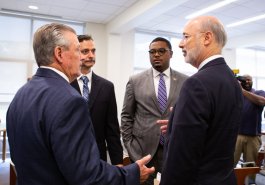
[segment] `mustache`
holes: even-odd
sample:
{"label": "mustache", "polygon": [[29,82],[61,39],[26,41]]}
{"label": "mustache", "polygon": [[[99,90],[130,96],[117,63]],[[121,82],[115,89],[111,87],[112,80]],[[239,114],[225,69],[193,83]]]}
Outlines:
{"label": "mustache", "polygon": [[95,62],[95,59],[86,59],[84,60],[80,60],[83,62]]}

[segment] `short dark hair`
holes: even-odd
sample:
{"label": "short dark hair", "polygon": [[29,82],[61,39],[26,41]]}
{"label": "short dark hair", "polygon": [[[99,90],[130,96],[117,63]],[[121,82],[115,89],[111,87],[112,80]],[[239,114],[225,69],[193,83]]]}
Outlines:
{"label": "short dark hair", "polygon": [[79,35],[77,36],[79,41],[79,42],[83,42],[85,40],[90,40],[94,41],[91,35]]}
{"label": "short dark hair", "polygon": [[156,42],[160,41],[165,42],[170,50],[172,50],[172,47],[170,42],[166,39],[162,37],[158,37],[153,40],[151,42],[149,46],[153,43]]}

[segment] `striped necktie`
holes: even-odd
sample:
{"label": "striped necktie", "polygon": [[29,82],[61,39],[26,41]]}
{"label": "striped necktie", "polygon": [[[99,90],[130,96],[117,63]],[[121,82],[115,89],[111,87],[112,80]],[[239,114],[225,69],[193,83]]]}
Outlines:
{"label": "striped necktie", "polygon": [[89,80],[87,76],[82,76],[81,78],[83,82],[83,97],[88,103],[89,99],[89,91],[88,84]]}
{"label": "striped necktie", "polygon": [[160,78],[158,86],[158,96],[157,96],[160,109],[163,114],[165,110],[166,110],[167,100],[167,94],[165,82],[164,78],[164,74],[162,73],[159,74]]}
{"label": "striped necktie", "polygon": [[[162,73],[159,74],[160,78],[158,86],[158,94],[157,99],[158,97],[158,102],[161,112],[164,113],[165,109],[166,111],[167,99],[167,95],[165,82],[164,78],[164,74]],[[164,145],[165,140],[165,136],[161,133],[160,137],[160,141],[159,141],[162,146]]]}

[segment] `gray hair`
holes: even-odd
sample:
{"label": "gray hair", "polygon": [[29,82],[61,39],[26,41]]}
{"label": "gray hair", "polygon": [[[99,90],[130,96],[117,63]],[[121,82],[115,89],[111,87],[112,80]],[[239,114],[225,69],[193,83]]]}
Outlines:
{"label": "gray hair", "polygon": [[49,65],[53,63],[54,51],[55,47],[60,46],[66,48],[64,49],[69,49],[69,45],[70,45],[69,41],[64,37],[64,31],[68,31],[72,32],[76,34],[75,30],[68,26],[63,24],[55,23],[50,23],[52,24],[47,24],[41,27],[35,32],[33,40],[33,47],[35,58],[36,61],[38,66],[45,66]]}
{"label": "gray hair", "polygon": [[207,19],[207,21],[203,21],[202,20],[201,29],[205,31],[209,30],[210,31],[214,34],[216,42],[222,47],[224,47],[227,41],[227,35],[225,30],[223,26],[219,21],[211,19]]}

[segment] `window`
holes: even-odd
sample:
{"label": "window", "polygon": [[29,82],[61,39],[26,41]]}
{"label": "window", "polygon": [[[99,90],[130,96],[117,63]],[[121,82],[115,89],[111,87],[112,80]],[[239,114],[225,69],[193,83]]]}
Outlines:
{"label": "window", "polygon": [[[19,17],[12,15],[0,14],[0,27],[5,29],[0,29],[0,95],[0,118],[3,123],[6,119],[6,112],[9,105],[18,89],[27,82],[27,78],[36,73],[37,67],[34,56],[32,46],[32,41],[33,33],[41,26],[48,23],[52,23],[52,20],[37,19],[33,18],[25,17]],[[79,23],[65,22],[60,22],[70,26],[76,30],[77,34],[83,34],[84,30],[84,24]]]}
{"label": "window", "polygon": [[178,71],[187,75],[190,76],[198,71],[197,70],[197,69],[191,65],[185,62],[184,57],[182,51],[179,47],[179,44],[181,40],[180,38],[170,38],[171,44],[172,44],[173,56],[171,60],[171,67],[177,71]]}
{"label": "window", "polygon": [[265,90],[264,88],[265,86],[265,75],[264,71],[265,67],[265,51],[262,51],[250,49],[243,49],[241,48],[236,50],[236,65],[241,75],[248,74],[252,76],[253,78],[253,88]]}
{"label": "window", "polygon": [[28,19],[14,17],[2,16],[0,14],[0,27],[5,29],[0,29],[0,54],[1,58],[11,59],[24,60],[28,58],[29,57],[30,37],[30,20]]}
{"label": "window", "polygon": [[[134,73],[137,73],[145,70],[151,67],[150,61],[149,58],[149,53],[148,53],[150,42],[157,37],[162,37],[160,35],[145,33],[138,32],[135,36],[135,56],[134,69]],[[167,39],[171,42],[173,52],[173,56],[171,60],[170,61],[170,65],[172,69],[176,70],[185,74],[190,75],[194,74],[197,70],[197,69],[192,66],[184,61],[184,58],[181,50],[178,46],[180,41],[180,38],[169,36],[162,36],[163,37]]]}
{"label": "window", "polygon": [[[236,65],[241,75],[248,74],[252,76],[253,80],[253,88],[259,90],[265,90],[265,71],[264,73],[265,65],[265,51],[256,50],[250,49],[238,48],[236,51]],[[264,116],[262,116],[262,130],[265,131],[265,120]],[[262,115],[264,115],[264,111],[263,109],[263,113]]]}
{"label": "window", "polygon": [[142,33],[136,33],[135,38],[135,54],[134,52],[135,57],[134,68],[134,73],[137,73],[145,70],[149,68],[150,68],[151,64],[150,63],[148,49],[149,51],[149,45],[152,40],[157,37],[154,35],[153,35]]}

